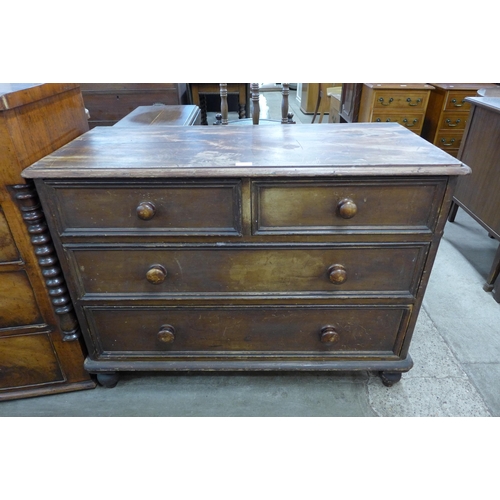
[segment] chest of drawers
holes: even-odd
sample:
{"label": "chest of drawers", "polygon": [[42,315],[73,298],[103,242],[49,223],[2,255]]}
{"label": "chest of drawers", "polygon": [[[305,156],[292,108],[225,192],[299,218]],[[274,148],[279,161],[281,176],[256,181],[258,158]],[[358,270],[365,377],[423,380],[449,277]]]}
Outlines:
{"label": "chest of drawers", "polygon": [[465,165],[397,124],[365,123],[260,127],[171,127],[161,130],[116,128],[95,129],[24,171],[25,176],[34,179],[50,226],[89,351],[85,366],[105,385],[115,385],[118,371],[139,370],[367,370],[381,372],[383,381],[389,386],[413,365],[407,351],[451,200],[456,177],[469,171]]}
{"label": "chest of drawers", "polygon": [[418,135],[421,134],[423,124],[429,99],[429,94],[433,87],[427,84],[411,83],[398,84],[378,83],[364,83],[362,88],[360,102],[358,122],[375,122],[379,123],[390,122],[394,122],[404,126]]}
{"label": "chest of drawers", "polygon": [[466,101],[466,97],[475,96],[480,88],[494,88],[496,85],[485,83],[433,83],[426,115],[422,132],[422,137],[456,157],[458,153],[470,110],[470,104]]}

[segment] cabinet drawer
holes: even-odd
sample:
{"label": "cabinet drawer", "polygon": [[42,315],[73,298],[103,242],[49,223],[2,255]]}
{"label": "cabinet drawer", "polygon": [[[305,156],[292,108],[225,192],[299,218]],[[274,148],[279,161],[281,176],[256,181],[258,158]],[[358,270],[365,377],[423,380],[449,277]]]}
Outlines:
{"label": "cabinet drawer", "polygon": [[119,234],[142,235],[146,234],[215,235],[241,235],[241,182],[235,181],[180,182],[156,183],[102,183],[83,182],[79,184],[61,183],[52,183],[49,189],[49,198],[59,213],[57,218],[58,230],[65,235],[77,233],[102,234],[108,235]]}
{"label": "cabinet drawer", "polygon": [[419,179],[414,182],[396,181],[375,182],[363,181],[289,181],[285,182],[257,181],[253,182],[253,231],[257,234],[301,234],[355,233],[360,232],[372,233],[409,231],[430,233],[434,228],[438,211],[447,181],[436,177]]}
{"label": "cabinet drawer", "polygon": [[276,307],[254,307],[184,308],[180,307],[142,308],[85,308],[85,313],[95,345],[97,356],[118,357],[164,356],[171,357],[179,354],[228,352],[241,353],[261,352],[302,353],[375,352],[394,353],[398,337],[404,335],[410,308],[398,307],[383,307],[285,306],[281,305]]}
{"label": "cabinet drawer", "polygon": [[387,113],[381,112],[378,110],[373,113],[372,121],[377,123],[381,122],[386,123],[398,123],[415,132],[420,132],[423,124],[424,118],[424,113]]}
{"label": "cabinet drawer", "polygon": [[447,96],[444,110],[451,110],[455,111],[468,112],[470,109],[470,103],[466,102],[465,98],[470,96],[474,94],[469,91],[456,91],[452,92],[449,92]]}
{"label": "cabinet drawer", "polygon": [[399,90],[395,91],[389,90],[384,91],[375,91],[373,98],[373,106],[374,112],[382,110],[402,109],[425,110],[426,108],[429,95],[429,91],[409,91],[404,93]]}
{"label": "cabinet drawer", "polygon": [[454,150],[458,150],[463,136],[463,130],[458,130],[456,131],[446,132],[441,132],[437,135],[435,144],[445,151]]}
{"label": "cabinet drawer", "polygon": [[467,122],[468,114],[457,112],[444,112],[442,116],[439,128],[443,130],[450,131],[450,130],[455,132],[459,131],[463,131]]}
{"label": "cabinet drawer", "polygon": [[44,323],[43,318],[39,310],[28,276],[24,270],[19,271],[5,272],[0,272],[0,335],[2,334],[1,330]]}
{"label": "cabinet drawer", "polygon": [[124,248],[116,249],[104,248],[68,250],[83,294],[191,294],[197,297],[201,294],[250,294],[273,293],[282,295],[295,293],[360,294],[375,293],[404,295],[415,294],[424,260],[427,252],[427,245],[398,244],[364,245],[341,245],[334,247],[300,246],[264,248],[258,247],[229,248],[211,247],[150,249]]}

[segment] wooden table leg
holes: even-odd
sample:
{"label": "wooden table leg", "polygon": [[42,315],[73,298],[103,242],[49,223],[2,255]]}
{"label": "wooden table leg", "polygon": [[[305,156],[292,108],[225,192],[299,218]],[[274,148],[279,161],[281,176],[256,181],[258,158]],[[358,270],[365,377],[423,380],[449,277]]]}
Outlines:
{"label": "wooden table leg", "polygon": [[453,201],[451,205],[448,217],[448,221],[450,222],[454,222],[459,206],[458,204]]}

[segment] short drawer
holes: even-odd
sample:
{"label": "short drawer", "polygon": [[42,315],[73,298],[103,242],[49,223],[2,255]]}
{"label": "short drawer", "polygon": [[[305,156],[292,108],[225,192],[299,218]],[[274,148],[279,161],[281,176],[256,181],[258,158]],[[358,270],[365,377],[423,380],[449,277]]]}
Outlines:
{"label": "short drawer", "polygon": [[216,354],[220,352],[247,353],[267,352],[292,353],[358,353],[362,352],[379,353],[395,353],[406,329],[410,308],[382,306],[377,307],[289,306],[280,305],[276,307],[262,306],[203,308],[164,307],[158,308],[109,308],[103,307],[84,308],[97,356],[128,358],[162,355],[168,357],[198,353]]}
{"label": "short drawer", "polygon": [[27,273],[23,270],[18,271],[0,272],[0,336],[4,328],[7,333],[11,328],[27,326],[44,323],[44,320],[41,314],[30,282]]}
{"label": "short drawer", "polygon": [[377,294],[414,295],[417,289],[428,245],[404,244],[386,244],[372,245],[362,244],[357,246],[349,245],[329,246],[249,247],[233,248],[209,247],[150,249],[122,248],[67,249],[81,289],[81,295],[88,294],[140,295],[147,294],[191,294],[197,298],[206,294],[295,294]]}
{"label": "short drawer", "polygon": [[162,182],[150,183],[142,181],[132,183],[83,181],[79,183],[63,182],[47,182],[49,192],[47,197],[58,212],[57,223],[61,234],[81,234],[128,235],[161,234],[198,235],[241,235],[241,184],[239,180],[230,181]]}
{"label": "short drawer", "polygon": [[385,113],[377,111],[373,115],[372,122],[383,123],[398,123],[413,131],[418,133],[421,131],[424,120],[424,113]]}
{"label": "short drawer", "polygon": [[470,111],[470,103],[465,101],[466,97],[469,97],[474,94],[469,91],[454,91],[448,93],[446,100],[445,106],[444,110],[450,110],[466,112]]}
{"label": "short drawer", "polygon": [[463,135],[463,130],[455,130],[457,131],[447,132],[448,131],[437,133],[435,144],[442,149],[446,151],[453,150],[458,150],[460,146]]}
{"label": "short drawer", "polygon": [[450,131],[463,131],[467,122],[468,114],[457,112],[445,112],[442,116],[439,128],[446,132]]}
{"label": "short drawer", "polygon": [[399,109],[407,109],[420,110],[424,111],[426,109],[429,96],[429,91],[410,91],[406,92],[387,90],[382,91],[375,91],[373,98],[373,106],[374,112],[379,111],[382,109],[388,110]]}
{"label": "short drawer", "polygon": [[255,234],[312,234],[349,233],[420,232],[427,233],[433,231],[446,184],[446,180],[435,177],[418,179],[411,182],[394,180],[376,181],[307,181],[255,181],[252,188],[253,198],[253,230]]}

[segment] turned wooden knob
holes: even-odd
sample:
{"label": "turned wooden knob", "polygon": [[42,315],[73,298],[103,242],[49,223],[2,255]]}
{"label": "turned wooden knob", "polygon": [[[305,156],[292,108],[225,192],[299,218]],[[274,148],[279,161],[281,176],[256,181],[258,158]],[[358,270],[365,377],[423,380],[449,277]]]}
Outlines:
{"label": "turned wooden knob", "polygon": [[333,343],[337,341],[338,341],[339,337],[338,333],[333,326],[329,325],[326,325],[328,326],[324,326],[321,330],[320,337],[321,342],[326,343]]}
{"label": "turned wooden knob", "polygon": [[153,218],[156,212],[156,208],[154,204],[151,202],[141,202],[138,206],[136,210],[137,210],[137,216],[142,220],[149,220]]}
{"label": "turned wooden knob", "polygon": [[168,324],[166,325],[162,325],[157,335],[158,339],[162,342],[169,343],[173,342],[175,339],[175,330],[173,326]]}
{"label": "turned wooden knob", "polygon": [[357,205],[351,199],[347,198],[339,202],[338,207],[339,214],[342,218],[347,219],[349,219],[355,216],[357,212]]}
{"label": "turned wooden knob", "polygon": [[146,278],[149,282],[153,284],[157,284],[162,283],[165,279],[167,275],[167,270],[163,266],[158,264],[153,264],[149,269],[146,274]]}
{"label": "turned wooden knob", "polygon": [[344,266],[340,264],[336,264],[331,266],[328,270],[329,276],[330,281],[334,284],[340,284],[344,283],[347,279],[347,274],[346,270]]}

